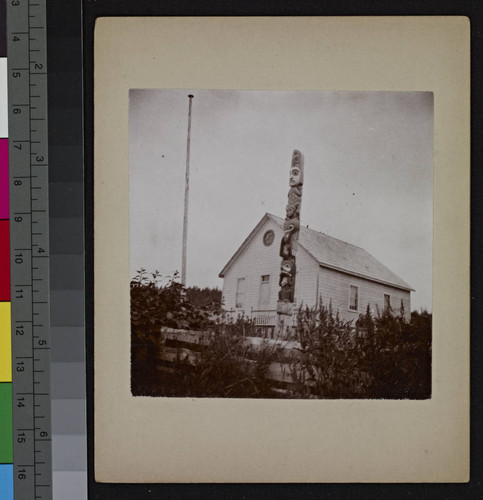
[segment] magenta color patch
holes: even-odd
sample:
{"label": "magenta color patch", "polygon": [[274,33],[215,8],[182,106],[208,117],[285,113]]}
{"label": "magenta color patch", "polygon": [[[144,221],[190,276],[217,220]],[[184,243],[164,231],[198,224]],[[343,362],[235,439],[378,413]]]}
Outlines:
{"label": "magenta color patch", "polygon": [[9,219],[9,186],[8,163],[8,139],[0,139],[0,219]]}

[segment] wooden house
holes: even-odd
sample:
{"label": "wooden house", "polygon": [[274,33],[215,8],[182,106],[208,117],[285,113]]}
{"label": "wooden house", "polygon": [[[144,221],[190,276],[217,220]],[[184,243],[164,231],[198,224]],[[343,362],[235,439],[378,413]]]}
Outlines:
{"label": "wooden house", "polygon": [[[405,315],[410,316],[410,292],[414,290],[405,282],[363,249],[327,235],[302,226],[300,230],[297,254],[297,265],[295,285],[295,294],[296,306],[305,305],[314,306],[320,298],[326,306],[331,302],[334,311],[338,311],[342,319],[355,322],[361,314],[365,314],[368,303],[373,315],[388,308],[395,314],[400,314],[402,303]],[[275,326],[281,259],[279,255],[281,239],[283,235],[283,219],[271,214],[266,213],[218,275],[224,279],[223,290],[223,305],[225,310],[235,316],[243,315],[255,320],[258,325]]]}

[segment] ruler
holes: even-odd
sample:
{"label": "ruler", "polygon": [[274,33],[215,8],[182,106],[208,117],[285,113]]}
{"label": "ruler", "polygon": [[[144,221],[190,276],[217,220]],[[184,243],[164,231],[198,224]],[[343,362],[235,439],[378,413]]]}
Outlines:
{"label": "ruler", "polygon": [[7,0],[7,30],[9,150],[11,288],[13,445],[14,499],[52,499],[51,421],[50,378],[49,253],[47,94],[46,15],[46,0]]}

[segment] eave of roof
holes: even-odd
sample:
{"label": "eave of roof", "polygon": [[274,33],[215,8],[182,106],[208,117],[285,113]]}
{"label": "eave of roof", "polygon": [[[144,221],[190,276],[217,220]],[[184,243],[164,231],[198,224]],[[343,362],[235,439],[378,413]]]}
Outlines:
{"label": "eave of roof", "polygon": [[[325,268],[335,270],[349,275],[359,277],[371,281],[385,285],[404,290],[409,291],[416,291],[409,286],[404,286],[399,284],[395,284],[391,282],[379,279],[366,275],[352,271],[345,270],[345,269],[334,266],[327,265],[319,262],[319,266]],[[310,255],[315,259],[312,254]]]}

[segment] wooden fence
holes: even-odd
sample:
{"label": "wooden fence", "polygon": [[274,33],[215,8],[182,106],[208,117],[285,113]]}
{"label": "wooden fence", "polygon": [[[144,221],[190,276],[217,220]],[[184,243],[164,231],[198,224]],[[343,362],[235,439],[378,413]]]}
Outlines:
{"label": "wooden fence", "polygon": [[[208,342],[213,333],[166,328],[162,328],[158,356],[157,370],[174,373],[174,363],[182,362],[188,365],[195,366],[199,362],[202,346]],[[298,342],[289,340],[272,339],[256,337],[245,337],[242,344],[254,352],[260,349],[273,349],[277,354],[278,362],[271,362],[266,373],[266,378],[274,383],[272,389],[275,393],[288,394],[297,382],[292,377],[292,369],[299,356],[301,346]],[[249,361],[255,365],[255,361]]]}

